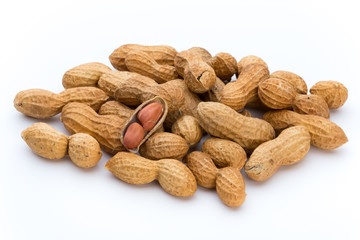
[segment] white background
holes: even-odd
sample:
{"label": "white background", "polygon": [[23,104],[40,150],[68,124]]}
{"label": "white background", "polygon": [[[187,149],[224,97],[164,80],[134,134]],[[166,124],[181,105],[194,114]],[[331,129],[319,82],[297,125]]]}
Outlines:
{"label": "white background", "polygon": [[[359,132],[359,72],[360,40],[359,27],[360,19],[358,1],[206,1],[202,2],[181,0],[175,2],[143,1],[72,1],[0,1],[0,67],[1,71],[0,178],[0,239],[229,239],[360,239],[360,206],[359,187],[360,181]],[[23,116],[14,109],[12,102],[17,92],[29,88],[41,88],[59,92],[63,90],[61,83],[63,72],[82,63],[97,61],[109,65],[108,56],[116,47],[127,43],[138,43],[146,45],[168,44],[180,51],[195,46],[205,47],[214,55],[218,52],[229,52],[239,60],[244,56],[252,54],[262,57],[268,64],[271,72],[278,70],[288,70],[300,75],[307,81],[309,89],[315,82],[322,80],[338,80],[349,88],[349,99],[344,107],[331,112],[331,120],[340,125],[348,136],[349,142],[339,149],[327,151],[312,147],[305,159],[296,165],[281,168],[271,179],[263,183],[257,183],[245,177],[247,188],[246,202],[238,209],[227,208],[219,199],[215,191],[199,187],[194,196],[184,199],[176,198],[163,191],[157,182],[142,186],[134,186],[122,182],[102,167],[110,157],[106,153],[96,168],[86,170],[76,167],[68,158],[57,161],[46,160],[32,153],[20,136],[21,131],[38,120]],[[58,116],[45,121],[66,134]]]}

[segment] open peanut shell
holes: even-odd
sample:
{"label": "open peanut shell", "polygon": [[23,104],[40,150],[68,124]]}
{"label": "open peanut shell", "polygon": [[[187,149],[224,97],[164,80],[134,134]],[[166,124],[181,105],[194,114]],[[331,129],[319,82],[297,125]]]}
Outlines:
{"label": "open peanut shell", "polygon": [[140,111],[149,104],[154,103],[159,103],[162,105],[163,109],[162,114],[156,124],[150,131],[145,133],[145,135],[143,139],[137,147],[133,149],[128,149],[127,147],[127,150],[134,153],[138,153],[139,150],[141,146],[151,135],[160,130],[163,129],[163,123],[166,117],[168,112],[168,108],[167,104],[162,98],[158,96],[144,102],[135,109],[133,113],[129,119],[126,123],[121,133],[121,141],[124,145],[124,137],[127,130],[130,125],[135,122],[141,124],[137,117],[139,111]]}

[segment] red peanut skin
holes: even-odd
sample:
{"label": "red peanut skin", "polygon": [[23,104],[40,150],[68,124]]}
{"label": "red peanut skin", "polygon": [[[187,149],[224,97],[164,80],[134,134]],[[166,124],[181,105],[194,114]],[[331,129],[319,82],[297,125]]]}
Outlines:
{"label": "red peanut skin", "polygon": [[156,124],[162,115],[163,109],[162,105],[159,103],[150,103],[140,111],[138,112],[137,117],[138,119],[141,123],[145,131],[145,132],[149,132]]}
{"label": "red peanut skin", "polygon": [[129,149],[133,149],[137,147],[143,139],[145,135],[145,132],[143,127],[138,123],[134,122],[128,127],[125,134],[123,143],[126,148]]}

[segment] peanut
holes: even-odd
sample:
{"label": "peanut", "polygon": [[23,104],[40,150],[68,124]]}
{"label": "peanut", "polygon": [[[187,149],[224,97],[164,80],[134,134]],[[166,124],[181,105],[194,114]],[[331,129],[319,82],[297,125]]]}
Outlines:
{"label": "peanut", "polygon": [[257,147],[251,155],[245,166],[245,171],[248,177],[257,181],[265,181],[273,175],[280,166],[285,165],[291,165],[303,159],[309,151],[311,138],[307,128],[303,126],[295,126],[286,129],[275,139],[264,143]]}
{"label": "peanut", "polygon": [[119,152],[105,164],[105,168],[115,175],[118,178],[125,182],[132,184],[144,184],[149,183],[157,179],[164,190],[170,194],[175,196],[184,197],[193,195],[197,188],[196,179],[189,169],[183,164],[177,160],[171,159],[163,159],[158,161],[154,161],[144,158],[133,153],[123,152]]}
{"label": "peanut", "polygon": [[[207,62],[212,58],[212,56],[206,49],[199,47],[193,47],[187,50],[188,51],[193,53],[191,54],[195,54],[199,56],[202,60],[202,61]],[[174,64],[177,70],[178,74],[182,77],[184,77],[184,71],[187,64],[187,62],[185,58],[179,57],[175,57],[174,62]]]}
{"label": "peanut", "polygon": [[142,109],[138,112],[137,117],[146,132],[149,132],[156,124],[162,115],[163,113],[163,106],[159,103],[154,102],[147,105]]}
{"label": "peanut", "polygon": [[262,102],[268,107],[272,109],[283,109],[291,107],[297,112],[302,113],[317,115],[322,117],[329,118],[329,110],[325,101],[320,97],[312,95],[303,95],[296,92],[296,88],[289,82],[281,79],[275,78],[269,78],[259,84],[258,95]]}
{"label": "peanut", "polygon": [[125,133],[123,142],[124,146],[128,149],[133,149],[138,147],[141,142],[144,138],[145,134],[144,128],[139,124],[135,122],[128,126]]}
{"label": "peanut", "polygon": [[237,64],[237,72],[239,76],[241,73],[248,65],[253,64],[259,64],[265,66],[267,68],[268,66],[264,60],[259,57],[252,55],[248,55],[250,56],[243,57]]}
{"label": "peanut", "polygon": [[140,147],[140,154],[145,157],[151,159],[155,160],[167,158],[176,159],[180,159],[184,157],[187,153],[189,149],[187,142],[181,137],[175,134],[166,132],[159,132],[161,133],[156,133],[149,137],[147,141]]}
{"label": "peanut", "polygon": [[128,53],[125,59],[126,66],[129,71],[138,73],[145,76],[149,77],[153,79],[159,83],[163,83],[177,78],[178,75],[174,66],[165,65],[161,65],[156,62],[150,55],[145,52],[141,51],[133,50]]}
{"label": "peanut", "polygon": [[111,71],[111,69],[105,65],[101,63],[93,62],[89,63],[88,63],[80,65],[69,70],[64,74],[62,81],[62,83],[65,89],[69,88],[80,87],[84,87],[89,86],[96,87],[99,79],[102,74]]}
{"label": "peanut", "polygon": [[275,132],[271,125],[265,121],[260,119],[250,117],[246,117],[238,113],[231,108],[223,104],[214,102],[201,102],[198,106],[197,115],[200,125],[204,130],[213,136],[233,140],[248,151],[252,150],[262,143],[272,139],[275,137]]}
{"label": "peanut", "polygon": [[126,121],[131,117],[134,112],[134,110],[123,104],[116,101],[108,101],[101,106],[99,110],[99,114],[104,115],[116,115],[125,120],[123,121]]}
{"label": "peanut", "polygon": [[320,81],[313,86],[311,87],[310,92],[311,94],[318,95],[322,97],[323,97],[327,104],[330,109],[336,109],[344,105],[348,97],[348,91],[346,87],[342,84],[338,82],[334,81]]}
{"label": "peanut", "polygon": [[287,110],[280,110],[276,111],[269,111],[263,115],[263,119],[270,123],[274,128],[276,130],[282,130],[291,126],[295,126],[299,125],[307,127],[308,130],[311,136],[311,144],[319,148],[326,149],[334,149],[339,147],[347,142],[348,140],[343,130],[339,126],[327,119],[319,116],[311,115],[306,115]]}
{"label": "peanut", "polygon": [[97,111],[103,103],[108,99],[108,96],[100,89],[93,87],[79,87],[77,88],[71,88],[64,91],[58,94],[53,93],[49,91],[41,89],[30,89],[19,92],[15,97],[14,101],[14,105],[17,110],[22,113],[28,116],[35,118],[42,119],[51,117],[56,115],[61,112],[62,108],[68,103],[73,102],[78,102],[85,103]]}
{"label": "peanut", "polygon": [[176,69],[183,69],[183,75],[185,82],[187,86],[192,92],[197,93],[203,93],[209,90],[214,86],[216,78],[215,72],[212,67],[205,62],[202,56],[195,51],[189,50],[178,53],[174,61]]}
{"label": "peanut", "polygon": [[63,108],[62,113],[60,118],[68,132],[72,134],[77,133],[86,133],[90,135],[96,139],[100,144],[103,149],[107,152],[114,154],[120,151],[126,150],[122,143],[120,139],[122,130],[125,125],[126,121],[123,119],[115,115],[99,115],[91,108],[85,104],[81,103],[69,103]]}
{"label": "peanut", "polygon": [[136,108],[133,113],[127,121],[123,130],[121,134],[121,140],[125,146],[127,150],[136,153],[138,152],[140,147],[150,136],[156,132],[161,131],[163,123],[166,117],[168,112],[168,108],[166,103],[161,97],[156,97],[147,101],[146,101]]}
{"label": "peanut", "polygon": [[231,55],[227,53],[219,53],[213,57],[206,62],[214,69],[214,70],[217,77],[224,81],[230,81],[233,75],[237,73],[237,62],[235,58]]}
{"label": "peanut", "polygon": [[219,138],[212,137],[205,140],[202,146],[202,151],[210,156],[214,163],[218,168],[229,167],[233,167],[237,169],[242,169],[244,165],[247,158],[246,152],[244,150],[240,145],[232,141]]}
{"label": "peanut", "polygon": [[299,76],[298,75],[291,72],[285,71],[274,71],[270,76],[270,78],[276,78],[281,79],[288,82],[293,85],[296,89],[297,93],[302,94],[307,94],[307,86],[305,81]]}
{"label": "peanut", "polygon": [[59,159],[63,158],[68,154],[75,165],[83,168],[87,168],[95,166],[101,158],[102,154],[100,147],[97,141],[89,135],[85,134],[76,134],[69,137],[45,123],[35,123],[23,131],[21,135],[24,140],[31,149],[39,156],[49,159]]}
{"label": "peanut", "polygon": [[142,51],[148,54],[159,64],[165,65],[169,65],[174,66],[174,59],[177,53],[177,51],[172,47],[164,45],[152,46],[146,46],[135,44],[127,44],[121,46],[115,50],[109,57],[110,61],[114,68],[120,71],[126,71],[128,70],[125,63],[125,59],[130,51],[137,50]]}
{"label": "peanut", "polygon": [[220,102],[238,111],[242,109],[251,99],[257,96],[258,88],[259,83],[268,78],[269,78],[269,71],[267,67],[263,65],[257,64],[249,64],[246,68],[242,70],[237,80],[233,82],[226,84],[221,93]]}
{"label": "peanut", "polygon": [[186,156],[186,161],[189,168],[193,173],[196,179],[198,184],[206,188],[215,188],[221,200],[228,206],[233,207],[237,207],[243,204],[246,196],[245,189],[245,185],[244,180],[239,170],[235,168],[229,167],[218,169],[216,167],[209,155],[205,153],[197,151],[195,151]]}
{"label": "peanut", "polygon": [[185,115],[180,118],[172,125],[172,129],[171,132],[180,136],[185,139],[189,146],[193,146],[199,143],[203,135],[202,129],[201,128],[196,118],[188,115]]}

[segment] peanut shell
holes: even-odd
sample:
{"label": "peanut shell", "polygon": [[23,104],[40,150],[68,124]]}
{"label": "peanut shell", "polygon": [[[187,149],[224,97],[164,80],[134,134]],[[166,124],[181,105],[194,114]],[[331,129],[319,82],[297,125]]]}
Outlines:
{"label": "peanut shell", "polygon": [[188,115],[185,115],[178,119],[172,126],[172,130],[171,132],[180,136],[185,139],[189,146],[193,146],[199,143],[203,135],[202,129],[201,128],[196,118]]}
{"label": "peanut shell", "polygon": [[96,166],[100,160],[102,156],[102,154],[99,143],[91,136],[87,134],[82,133],[78,133],[69,137],[69,141],[68,152],[70,158],[74,164],[82,168],[88,168]]}
{"label": "peanut shell", "polygon": [[344,105],[348,97],[348,91],[346,87],[342,84],[338,82],[334,81],[320,81],[315,84],[315,85],[311,87],[310,92],[311,94],[318,95],[324,98],[330,109],[336,109]]}
{"label": "peanut shell", "polygon": [[328,106],[324,99],[321,96],[317,95],[309,94],[311,95],[298,95],[295,99],[292,107],[294,111],[298,113],[303,114],[317,115],[325,118],[329,118],[330,114]]}
{"label": "peanut shell", "polygon": [[253,64],[259,64],[265,66],[267,68],[268,66],[264,60],[259,57],[252,55],[248,55],[250,56],[243,57],[237,64],[237,72],[239,76],[240,74],[248,65]]}
{"label": "peanut shell", "polygon": [[270,78],[277,78],[288,82],[294,86],[299,94],[307,94],[307,86],[305,81],[299,76],[298,75],[291,72],[285,71],[274,71],[270,76]]}

